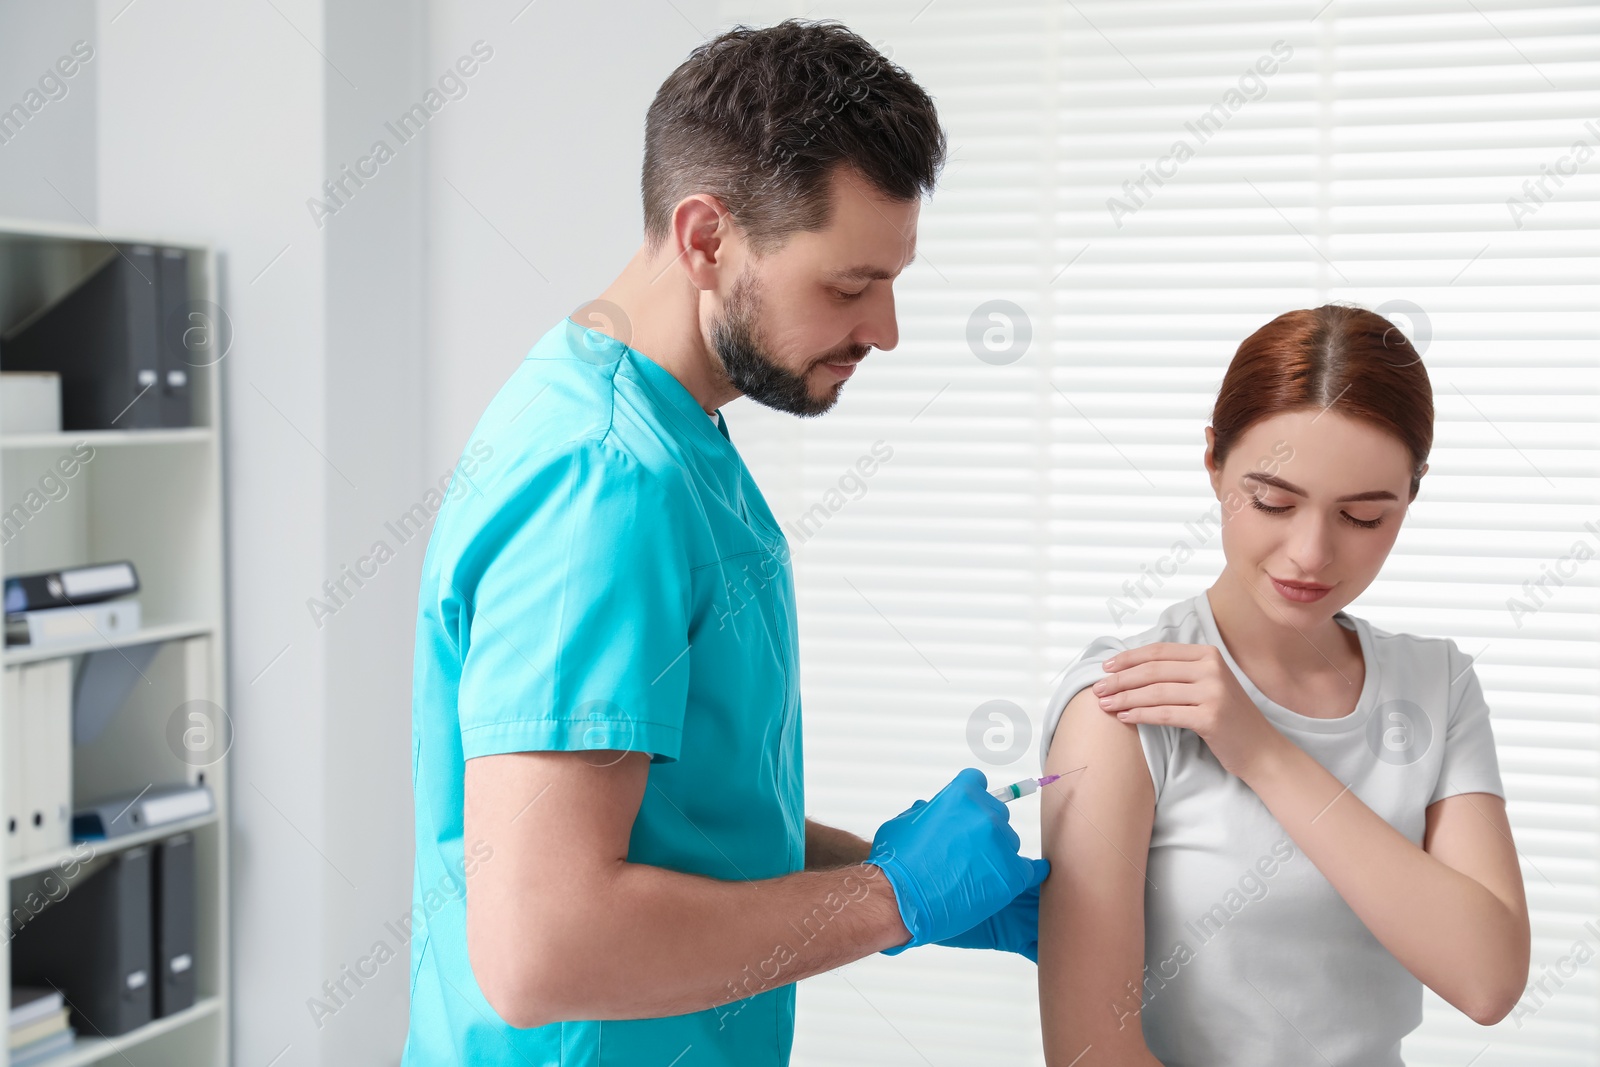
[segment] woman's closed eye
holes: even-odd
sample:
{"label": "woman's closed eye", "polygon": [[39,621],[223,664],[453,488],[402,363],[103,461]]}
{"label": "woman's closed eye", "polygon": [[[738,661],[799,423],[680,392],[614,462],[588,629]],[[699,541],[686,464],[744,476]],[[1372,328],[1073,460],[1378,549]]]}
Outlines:
{"label": "woman's closed eye", "polygon": [[[1361,519],[1353,516],[1346,512],[1341,511],[1340,515],[1345,521],[1354,526],[1365,529],[1375,529],[1383,524],[1383,515],[1370,519]],[[1293,505],[1287,505],[1275,506],[1266,504],[1258,497],[1252,497],[1250,502],[1253,507],[1260,511],[1271,514],[1282,514],[1292,509]]]}

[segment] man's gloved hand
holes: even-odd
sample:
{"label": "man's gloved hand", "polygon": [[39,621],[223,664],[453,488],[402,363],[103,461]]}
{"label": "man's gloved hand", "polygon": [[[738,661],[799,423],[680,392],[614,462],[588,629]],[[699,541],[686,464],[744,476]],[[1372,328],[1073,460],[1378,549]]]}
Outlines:
{"label": "man's gloved hand", "polygon": [[[884,950],[889,956],[919,945],[952,939],[965,944],[969,936],[982,937],[976,930],[1028,889],[1035,889],[1049,874],[1049,862],[1018,855],[1020,840],[1010,825],[1008,808],[988,793],[986,775],[974,768],[966,768],[929,801],[920,801],[878,828],[868,861],[882,868],[894,891],[901,920],[912,936],[907,943]],[[999,933],[1027,925],[1025,902],[1021,917],[1001,919],[996,930],[996,947],[1000,947]],[[1037,897],[1035,893],[1031,940],[1037,941]]]}
{"label": "man's gloved hand", "polygon": [[1021,893],[1002,909],[969,930],[934,943],[948,947],[972,949],[987,949],[1015,952],[1037,964],[1038,958],[1038,915],[1040,891],[1037,884]]}

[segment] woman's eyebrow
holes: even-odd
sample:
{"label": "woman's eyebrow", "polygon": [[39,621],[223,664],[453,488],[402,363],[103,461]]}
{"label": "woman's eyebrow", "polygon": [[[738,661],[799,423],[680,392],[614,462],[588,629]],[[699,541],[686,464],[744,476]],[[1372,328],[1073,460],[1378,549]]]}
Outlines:
{"label": "woman's eyebrow", "polygon": [[[1305,490],[1279,477],[1261,472],[1249,472],[1241,477],[1241,481],[1258,481],[1300,496],[1308,496]],[[1372,490],[1338,497],[1336,502],[1353,502],[1383,500],[1396,501],[1397,497],[1393,492],[1385,490]]]}

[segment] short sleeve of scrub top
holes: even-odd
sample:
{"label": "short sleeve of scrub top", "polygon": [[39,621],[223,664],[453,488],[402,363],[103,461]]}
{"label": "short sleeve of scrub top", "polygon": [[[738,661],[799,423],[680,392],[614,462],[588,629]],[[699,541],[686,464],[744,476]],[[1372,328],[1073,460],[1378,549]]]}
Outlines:
{"label": "short sleeve of scrub top", "polygon": [[685,651],[690,609],[687,552],[673,534],[682,525],[670,518],[670,497],[636,459],[602,441],[583,441],[546,458],[514,499],[491,514],[462,557],[478,575],[474,589],[461,591],[473,602],[461,669],[459,712],[463,758],[516,751],[605,749],[649,752],[656,761],[679,757],[689,673],[666,669]]}

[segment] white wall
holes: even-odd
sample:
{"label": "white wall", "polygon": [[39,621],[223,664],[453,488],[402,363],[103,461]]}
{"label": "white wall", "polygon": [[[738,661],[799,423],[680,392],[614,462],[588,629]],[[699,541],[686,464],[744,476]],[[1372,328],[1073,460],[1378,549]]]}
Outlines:
{"label": "white wall", "polygon": [[[50,5],[13,3],[0,8],[0,215],[79,224],[96,213],[96,90],[99,66],[98,57],[66,66],[75,73],[62,79],[53,64],[82,40],[92,48],[96,30],[94,0],[68,0]],[[28,114],[9,118],[4,114],[20,104]],[[40,80],[53,73],[60,81],[41,86]]]}
{"label": "white wall", "polygon": [[266,1061],[293,1043],[288,1062],[320,1063],[301,1002],[321,983],[329,911],[327,865],[350,866],[346,858],[328,853],[329,799],[325,788],[328,645],[309,634],[301,598],[323,578],[330,464],[315,449],[327,450],[327,278],[325,238],[310,225],[302,202],[322,178],[325,62],[293,26],[320,42],[321,4],[311,0],[265,5],[218,5],[186,0],[103,0],[99,6],[99,227],[189,236],[216,244],[223,260],[220,301],[233,323],[234,346],[224,363],[224,387],[231,691],[227,709],[235,725],[233,858],[235,1051],[239,1062]]}
{"label": "white wall", "polygon": [[406,510],[426,489],[420,465],[422,154],[404,152],[320,228],[306,207],[333,167],[357,159],[385,118],[420,94],[421,14],[418,5],[277,0],[272,4],[216,5],[182,0],[106,0],[99,7],[99,226],[189,236],[212,242],[223,254],[222,302],[233,322],[235,342],[225,367],[232,693],[228,709],[234,720],[235,1055],[241,1063],[384,1064],[397,1060],[405,1019],[406,948],[319,1027],[307,1003],[361,955],[410,904],[409,669],[419,547],[407,548],[319,628],[306,602],[380,536],[384,519]]}
{"label": "white wall", "polygon": [[[324,50],[343,75],[325,69],[324,174],[331,178],[351,173],[381,139],[396,151],[363,185],[344,184],[353,194],[324,227],[327,308],[324,429],[327,453],[354,485],[324,472],[324,577],[332,577],[384,540],[396,555],[318,630],[302,612],[299,633],[326,644],[326,699],[320,710],[325,737],[323,848],[342,871],[321,870],[327,910],[320,948],[322,979],[335,976],[384,941],[398,954],[319,1030],[323,1064],[393,1064],[402,1046],[407,1009],[409,948],[388,931],[411,908],[410,667],[417,589],[425,538],[402,544],[384,526],[418,502],[439,475],[422,468],[424,329],[425,150],[433,119],[418,139],[404,146],[384,127],[422,97],[438,73],[424,68],[424,21],[421,0],[339,0],[324,5]],[[297,1004],[294,1021],[306,1027],[311,1016]]]}
{"label": "white wall", "polygon": [[675,0],[671,3],[596,2],[454,2],[429,3],[430,71],[441,71],[479,38],[496,51],[475,77],[469,96],[449,106],[430,138],[428,261],[429,353],[425,382],[430,412],[425,468],[443,471],[455,463],[482,409],[541,334],[608,284],[636,250],[643,233],[639,186],[645,112],[660,83],[704,37],[718,31],[715,0]]}

